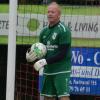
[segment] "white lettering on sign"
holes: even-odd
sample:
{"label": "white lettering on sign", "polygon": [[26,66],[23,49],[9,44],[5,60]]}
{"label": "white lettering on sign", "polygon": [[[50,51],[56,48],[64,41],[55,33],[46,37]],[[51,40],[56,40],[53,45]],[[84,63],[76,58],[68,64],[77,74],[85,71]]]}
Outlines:
{"label": "white lettering on sign", "polygon": [[[94,61],[96,65],[100,65],[100,60],[98,61],[97,62],[98,55],[100,57],[100,52],[96,52],[94,56]],[[100,59],[100,58],[99,58],[99,59]]]}
{"label": "white lettering on sign", "polygon": [[[94,62],[95,65],[99,66],[100,65],[100,61],[99,56],[100,58],[100,52],[99,51],[95,52],[92,56],[89,57],[91,58],[87,58],[84,54],[83,56],[82,52],[78,51],[74,51],[73,49],[72,53],[72,57],[71,60],[73,64],[81,64],[81,66],[84,62],[84,59],[86,59],[85,63],[87,60],[87,62],[91,62],[90,61]],[[93,61],[92,61],[92,57],[93,57]]]}
{"label": "white lettering on sign", "polygon": [[75,63],[82,64],[84,60],[82,53],[81,55],[79,51],[72,51],[72,56],[71,60]]}

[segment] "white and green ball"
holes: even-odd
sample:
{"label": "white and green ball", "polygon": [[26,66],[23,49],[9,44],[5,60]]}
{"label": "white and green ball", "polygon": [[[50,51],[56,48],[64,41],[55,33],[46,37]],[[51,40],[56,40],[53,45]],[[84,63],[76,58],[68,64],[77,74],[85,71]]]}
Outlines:
{"label": "white and green ball", "polygon": [[31,51],[35,52],[38,58],[39,59],[45,56],[47,52],[46,46],[42,43],[38,43],[40,42],[32,44],[31,49]]}

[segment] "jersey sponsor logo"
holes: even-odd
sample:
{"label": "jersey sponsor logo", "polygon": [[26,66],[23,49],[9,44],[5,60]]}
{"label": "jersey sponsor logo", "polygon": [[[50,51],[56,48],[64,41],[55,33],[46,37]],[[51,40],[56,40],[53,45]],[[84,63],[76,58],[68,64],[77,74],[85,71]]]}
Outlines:
{"label": "jersey sponsor logo", "polygon": [[46,45],[47,49],[51,51],[57,49],[59,47],[56,45],[47,45],[47,47]]}

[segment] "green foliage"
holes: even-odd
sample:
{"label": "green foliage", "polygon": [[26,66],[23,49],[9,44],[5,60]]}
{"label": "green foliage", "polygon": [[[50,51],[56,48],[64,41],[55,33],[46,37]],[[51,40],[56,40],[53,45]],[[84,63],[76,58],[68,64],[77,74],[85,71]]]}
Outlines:
{"label": "green foliage", "polygon": [[72,41],[72,47],[75,47],[73,46],[78,47],[100,47],[100,39],[94,39],[96,38],[92,39],[80,38],[73,38]]}
{"label": "green foliage", "polygon": [[0,4],[0,13],[8,13],[9,11],[9,5],[5,4]]}
{"label": "green foliage", "polygon": [[[66,5],[65,7],[65,5],[61,5],[62,13],[62,14],[67,15],[71,15],[69,14],[74,15],[100,15],[100,6],[70,6]],[[47,5],[19,5],[18,8],[18,12],[21,13],[26,13],[41,14],[46,14],[47,12]],[[9,10],[9,6],[5,4],[6,5],[0,5],[0,13],[7,13]]]}

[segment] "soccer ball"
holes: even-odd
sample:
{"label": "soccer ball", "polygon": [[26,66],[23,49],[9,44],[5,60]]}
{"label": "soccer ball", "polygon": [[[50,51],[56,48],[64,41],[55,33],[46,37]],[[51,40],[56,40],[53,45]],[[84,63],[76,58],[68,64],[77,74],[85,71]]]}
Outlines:
{"label": "soccer ball", "polygon": [[34,43],[33,45],[32,43],[31,50],[31,51],[35,52],[38,58],[39,59],[45,56],[47,52],[46,46],[44,44],[40,43]]}

